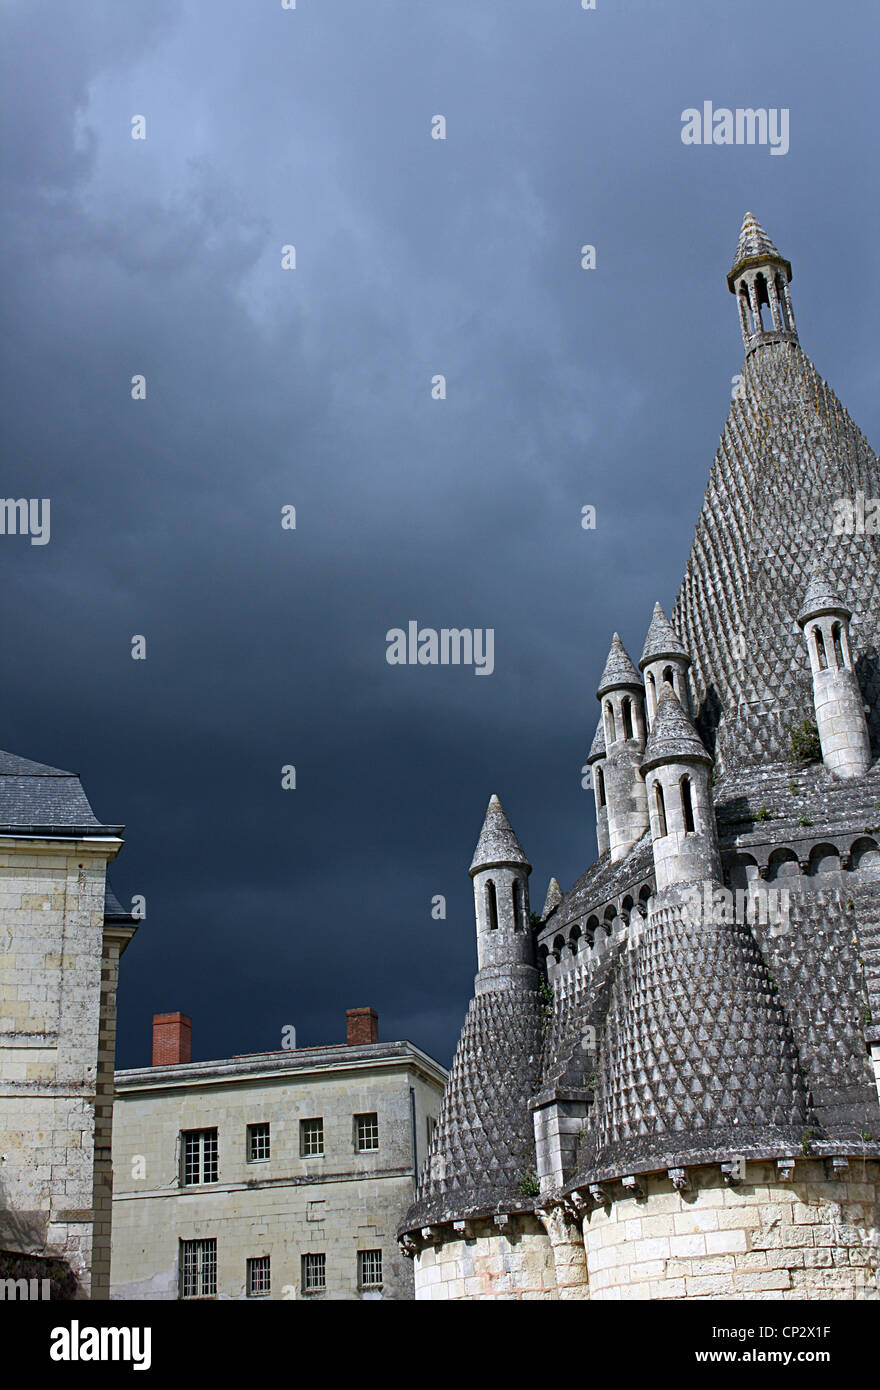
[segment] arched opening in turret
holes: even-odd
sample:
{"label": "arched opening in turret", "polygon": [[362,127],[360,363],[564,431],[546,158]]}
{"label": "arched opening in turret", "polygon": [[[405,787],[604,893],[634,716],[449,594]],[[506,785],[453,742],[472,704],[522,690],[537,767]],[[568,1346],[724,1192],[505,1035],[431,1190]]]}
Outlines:
{"label": "arched opening in turret", "polygon": [[656,684],[654,676],[652,672],[648,672],[646,679],[646,688],[648,712],[649,719],[653,720],[656,709]]}
{"label": "arched opening in turret", "polygon": [[634,738],[632,711],[632,701],[628,696],[623,699],[621,708],[623,724],[623,738],[627,740]]}
{"label": "arched opening in turret", "polygon": [[597,917],[594,915],[587,920],[585,927],[585,933],[590,950],[594,946],[596,934],[599,927],[599,922]]}
{"label": "arched opening in turret", "polygon": [[757,861],[750,853],[739,853],[731,856],[725,863],[729,885],[732,889],[748,889],[753,880],[757,880],[760,876]]}
{"label": "arched opening in turret", "polygon": [[769,308],[770,303],[767,282],[763,274],[759,272],[755,277],[754,286],[755,303],[757,308],[758,320],[757,328],[761,331],[765,331],[766,326],[764,321],[763,310],[765,305]]}
{"label": "arched opening in turret", "polygon": [[664,796],[662,787],[659,781],[656,781],[654,785],[654,805],[657,828],[657,838],[663,838],[668,834],[667,825]]}
{"label": "arched opening in turret", "polygon": [[607,698],[603,703],[603,711],[605,726],[606,743],[609,745],[616,741],[616,732],[614,712],[612,702]]}
{"label": "arched opening in turret", "polygon": [[786,290],[784,278],[781,274],[777,274],[775,280],[781,325],[785,330],[790,331],[791,327],[786,300]]}
{"label": "arched opening in turret", "polygon": [[498,926],[497,898],[495,882],[491,879],[486,882],[485,891],[486,914],[489,930],[497,930]]}
{"label": "arched opening in turret", "polygon": [[738,304],[740,313],[741,323],[744,338],[750,337],[752,333],[750,310],[747,285],[744,279],[740,284],[738,295]]}
{"label": "arched opening in turret", "polygon": [[833,651],[835,666],[839,669],[843,669],[846,663],[845,662],[841,638],[841,626],[840,622],[835,622],[832,626],[831,630]]}
{"label": "arched opening in turret", "polygon": [[569,933],[569,944],[572,956],[576,956],[579,950],[581,934],[580,928],[574,924]]}
{"label": "arched opening in turret", "polygon": [[814,635],[814,643],[819,669],[823,670],[827,669],[827,657],[823,634],[818,626],[813,629]]}
{"label": "arched opening in turret", "polygon": [[598,807],[601,809],[606,806],[606,796],[603,770],[597,766],[594,769],[594,776]]}
{"label": "arched opening in turret", "polygon": [[522,881],[518,878],[514,878],[512,885],[513,917],[514,932],[519,930],[524,926],[523,915],[523,890]]}
{"label": "arched opening in turret", "polygon": [[652,896],[652,890],[649,884],[645,884],[640,888],[638,896],[639,902],[645,912]]}
{"label": "arched opening in turret", "polygon": [[694,833],[695,827],[692,788],[690,776],[686,774],[680,780],[680,789],[683,821],[686,833]]}

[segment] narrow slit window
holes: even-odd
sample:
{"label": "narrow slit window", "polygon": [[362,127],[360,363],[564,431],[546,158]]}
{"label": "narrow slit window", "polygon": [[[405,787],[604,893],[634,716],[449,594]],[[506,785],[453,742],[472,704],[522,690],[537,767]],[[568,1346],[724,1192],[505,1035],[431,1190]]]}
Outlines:
{"label": "narrow slit window", "polygon": [[655,808],[658,827],[658,837],[663,839],[667,834],[667,827],[664,797],[662,788],[658,780],[655,784],[654,794],[655,798]]}
{"label": "narrow slit window", "polygon": [[604,775],[602,769],[597,766],[594,770],[595,782],[598,804],[600,809],[604,808],[606,804],[606,799],[604,779]]}
{"label": "narrow slit window", "polygon": [[814,640],[819,669],[827,669],[827,658],[823,634],[817,626],[814,630]]}
{"label": "narrow slit window", "polygon": [[692,795],[691,780],[687,775],[681,778],[681,798],[683,819],[686,832],[694,832],[695,828]]}
{"label": "narrow slit window", "polygon": [[622,703],[623,729],[625,739],[630,739],[634,738],[631,700],[627,696]]}
{"label": "narrow slit window", "polygon": [[496,887],[493,880],[488,880],[485,888],[486,898],[486,912],[488,924],[490,930],[497,930],[498,924]]}

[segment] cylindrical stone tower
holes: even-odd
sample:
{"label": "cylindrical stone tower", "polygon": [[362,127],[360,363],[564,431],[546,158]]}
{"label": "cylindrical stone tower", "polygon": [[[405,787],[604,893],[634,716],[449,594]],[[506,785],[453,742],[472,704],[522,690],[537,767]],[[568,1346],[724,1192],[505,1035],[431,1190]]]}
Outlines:
{"label": "cylindrical stone tower", "polygon": [[478,971],[475,984],[477,994],[509,984],[531,989],[537,988],[533,932],[530,925],[528,879],[531,868],[497,796],[493,795],[490,800],[483,827],[469,872],[473,881],[477,933]]}
{"label": "cylindrical stone tower", "polygon": [[603,767],[603,777],[607,808],[608,840],[612,862],[622,860],[648,829],[648,815],[644,784],[638,772],[646,735],[643,704],[644,690],[641,678],[615,631],[597,694],[601,704],[606,755]]}
{"label": "cylindrical stone tower", "polygon": [[658,894],[678,884],[721,882],[721,868],[715,815],[710,780],[712,760],[669,683],[664,683],[660,690],[658,706],[642,762],[641,771],[645,780],[650,816],[657,889]]}
{"label": "cylindrical stone tower", "polygon": [[807,642],[812,674],[815,713],[824,764],[828,771],[841,778],[859,777],[867,771],[871,762],[870,742],[863,697],[853,668],[849,637],[850,610],[837,594],[834,584],[818,566],[813,572],[798,619]]}
{"label": "cylindrical stone tower", "polygon": [[691,658],[666,616],[658,601],[654,608],[639,665],[645,684],[646,711],[649,729],[653,723],[656,712],[660,689],[664,681],[668,681],[672,686],[685,713],[690,714],[690,708],[687,674]]}

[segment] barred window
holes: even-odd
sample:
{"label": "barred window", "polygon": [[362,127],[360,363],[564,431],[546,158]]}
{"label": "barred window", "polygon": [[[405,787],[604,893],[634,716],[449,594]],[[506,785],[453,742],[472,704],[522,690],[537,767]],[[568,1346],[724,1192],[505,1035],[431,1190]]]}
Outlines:
{"label": "barred window", "polygon": [[302,1157],[320,1156],[324,1154],[323,1118],[313,1118],[300,1121],[300,1153]]}
{"label": "barred window", "polygon": [[270,1157],[270,1123],[256,1123],[247,1126],[247,1162],[254,1162],[267,1161]]}
{"label": "barred window", "polygon": [[179,1265],[180,1275],[180,1297],[184,1299],[215,1297],[217,1292],[217,1238],[196,1240],[181,1240]]}
{"label": "barred window", "polygon": [[363,1289],[380,1287],[383,1283],[382,1270],[382,1249],[377,1249],[358,1251],[358,1286]]}
{"label": "barred window", "polygon": [[326,1256],[323,1252],[302,1255],[302,1287],[304,1292],[322,1291],[326,1289]]}
{"label": "barred window", "polygon": [[247,1258],[246,1265],[246,1284],[248,1297],[256,1297],[269,1295],[271,1287],[270,1256]]}
{"label": "barred window", "polygon": [[214,1129],[182,1131],[182,1181],[184,1185],[193,1185],[203,1183],[214,1183],[218,1181],[218,1130]]}
{"label": "barred window", "polygon": [[356,1147],[359,1152],[378,1150],[379,1146],[379,1138],[377,1113],[355,1115],[356,1129]]}

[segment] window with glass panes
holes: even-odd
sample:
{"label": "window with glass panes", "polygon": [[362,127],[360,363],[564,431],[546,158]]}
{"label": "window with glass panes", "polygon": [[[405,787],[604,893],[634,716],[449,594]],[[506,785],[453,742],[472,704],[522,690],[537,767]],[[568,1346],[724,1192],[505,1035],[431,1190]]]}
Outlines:
{"label": "window with glass panes", "polygon": [[197,1240],[184,1240],[180,1242],[180,1298],[203,1298],[216,1296],[217,1290],[216,1276],[217,1272],[217,1245],[216,1238]]}
{"label": "window with glass panes", "polygon": [[368,1288],[381,1286],[383,1281],[382,1274],[382,1253],[381,1249],[358,1251],[358,1283],[360,1288]]}
{"label": "window with glass panes", "polygon": [[258,1123],[247,1126],[247,1162],[254,1162],[267,1161],[270,1157],[270,1123]]}
{"label": "window with glass panes", "polygon": [[356,1129],[356,1147],[359,1152],[371,1151],[379,1149],[378,1121],[377,1113],[355,1115]]}
{"label": "window with glass panes", "polygon": [[326,1289],[326,1256],[323,1252],[302,1255],[302,1287],[305,1292],[322,1290]]}
{"label": "window with glass panes", "polygon": [[182,1132],[182,1180],[184,1185],[191,1185],[203,1183],[213,1183],[218,1181],[218,1147],[217,1128],[201,1130],[186,1131]]}
{"label": "window with glass panes", "polygon": [[269,1295],[271,1286],[270,1269],[270,1256],[247,1258],[246,1266],[247,1282],[247,1295],[252,1297]]}
{"label": "window with glass panes", "polygon": [[306,1157],[323,1155],[324,1151],[323,1118],[313,1118],[300,1121],[300,1155]]}

